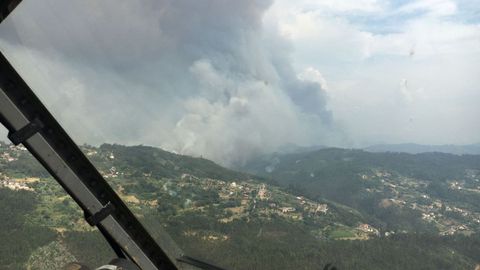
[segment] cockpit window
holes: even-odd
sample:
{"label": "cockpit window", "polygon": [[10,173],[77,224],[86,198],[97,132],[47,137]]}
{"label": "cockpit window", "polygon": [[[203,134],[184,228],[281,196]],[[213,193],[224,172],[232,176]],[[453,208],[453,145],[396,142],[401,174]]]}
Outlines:
{"label": "cockpit window", "polygon": [[[24,0],[0,26],[0,50],[161,246],[176,243],[185,253],[229,269],[418,269],[476,269],[480,260],[480,127],[478,123],[480,95],[480,8],[472,1],[397,1],[227,0],[96,1]],[[0,250],[0,268],[55,269],[50,263],[76,260],[97,266],[113,255],[95,231],[85,221],[77,206],[22,147],[13,147],[0,129],[0,212],[22,206],[7,227],[23,226],[35,243],[18,256]],[[7,238],[26,246],[25,235],[12,234]]]}

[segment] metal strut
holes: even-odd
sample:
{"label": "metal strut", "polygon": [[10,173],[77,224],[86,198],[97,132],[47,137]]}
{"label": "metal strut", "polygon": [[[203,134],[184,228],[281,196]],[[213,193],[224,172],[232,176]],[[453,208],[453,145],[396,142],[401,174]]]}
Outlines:
{"label": "metal strut", "polygon": [[14,145],[18,145],[24,142],[35,134],[39,132],[43,127],[43,125],[40,120],[36,119],[35,119],[31,122],[30,122],[25,126],[18,130],[14,132],[9,132],[8,137]]}
{"label": "metal strut", "polygon": [[0,23],[11,13],[22,0],[0,0]]}
{"label": "metal strut", "polygon": [[[9,131],[9,139],[15,144],[22,143],[47,170],[77,203],[83,210],[90,224],[98,227],[112,246],[117,255],[125,255],[143,270],[179,269],[175,259],[176,254],[167,255],[166,251],[160,247],[87,158],[40,101],[2,53],[0,53],[0,121]],[[21,1],[15,0],[0,0],[0,23],[4,20]]]}
{"label": "metal strut", "polygon": [[[98,227],[114,239],[114,245],[118,245],[124,253],[142,269],[146,270],[173,269],[178,269],[174,261],[167,254],[154,240],[77,146],[43,105],[2,54],[0,54],[0,121],[9,131],[9,138],[16,144],[22,143],[49,172],[68,193],[80,206],[86,214],[89,223]],[[117,247],[111,247],[117,251]]]}
{"label": "metal strut", "polygon": [[[222,269],[184,255],[182,251],[164,235],[162,247],[156,242],[105,180],[102,176],[60,125],[17,72],[4,55],[0,51],[0,122],[9,130],[8,137],[15,145],[23,144],[28,150],[48,171],[84,211],[87,222],[92,226],[96,225],[119,258],[127,258],[143,270],[212,269]],[[11,12],[22,0],[0,0],[0,24]]]}

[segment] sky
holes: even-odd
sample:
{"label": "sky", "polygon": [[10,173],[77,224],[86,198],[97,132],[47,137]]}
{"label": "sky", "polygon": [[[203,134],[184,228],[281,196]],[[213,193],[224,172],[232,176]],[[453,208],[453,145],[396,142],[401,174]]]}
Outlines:
{"label": "sky", "polygon": [[0,27],[0,48],[77,143],[99,144],[110,143],[154,145],[177,153],[206,157],[225,165],[242,163],[257,155],[279,150],[286,145],[325,145],[345,147],[360,147],[380,143],[467,144],[480,142],[480,87],[480,7],[477,0],[413,0],[409,1],[365,0],[197,0],[149,0],[139,1],[47,0],[43,1],[25,0]]}

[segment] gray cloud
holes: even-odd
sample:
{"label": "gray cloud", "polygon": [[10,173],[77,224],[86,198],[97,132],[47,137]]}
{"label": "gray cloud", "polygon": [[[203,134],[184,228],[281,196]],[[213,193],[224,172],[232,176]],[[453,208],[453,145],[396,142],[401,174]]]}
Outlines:
{"label": "gray cloud", "polygon": [[327,96],[320,83],[298,78],[290,59],[291,49],[287,41],[274,33],[265,31],[262,22],[263,13],[271,6],[271,0],[210,0],[192,1],[182,0],[118,1],[49,0],[45,1],[26,1],[0,29],[1,48],[22,72],[38,94],[79,143],[115,142],[132,144],[141,143],[155,145],[180,153],[205,156],[227,165],[244,161],[253,155],[274,150],[288,143],[308,145],[323,143],[333,135],[334,126],[331,114],[327,108]]}

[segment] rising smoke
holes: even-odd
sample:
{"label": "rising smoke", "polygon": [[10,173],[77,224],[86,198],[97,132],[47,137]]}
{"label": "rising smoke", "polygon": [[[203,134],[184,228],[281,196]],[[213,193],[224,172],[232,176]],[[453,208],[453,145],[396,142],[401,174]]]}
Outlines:
{"label": "rising smoke", "polygon": [[156,0],[140,1],[48,0],[25,2],[0,30],[1,48],[17,67],[78,143],[98,144],[105,142],[154,145],[179,153],[206,157],[226,165],[241,163],[255,155],[275,150],[288,143],[304,145],[326,143],[333,133],[334,125],[332,116],[327,107],[327,94],[321,82],[297,75],[290,57],[293,48],[274,31],[265,27],[261,19],[272,3],[266,0]]}

